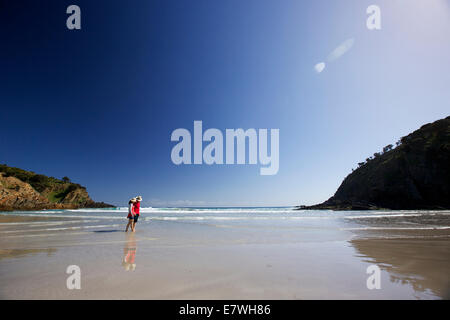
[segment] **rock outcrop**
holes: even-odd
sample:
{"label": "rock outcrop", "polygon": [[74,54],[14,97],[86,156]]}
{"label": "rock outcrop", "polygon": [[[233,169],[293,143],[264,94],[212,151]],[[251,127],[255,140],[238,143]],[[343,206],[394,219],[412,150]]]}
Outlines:
{"label": "rock outcrop", "polygon": [[423,126],[400,140],[395,148],[391,145],[385,147],[382,153],[375,153],[373,158],[369,158],[366,162],[360,163],[358,168],[346,177],[334,195],[324,203],[312,206],[300,206],[301,209],[363,210],[368,209],[450,209],[450,117],[448,117]]}
{"label": "rock outcrop", "polygon": [[43,207],[49,204],[48,199],[44,197],[39,193],[32,188],[28,183],[25,183],[18,179],[14,177],[4,177],[4,173],[0,173],[0,207],[13,208],[18,208],[31,209],[37,207]]}
{"label": "rock outcrop", "polygon": [[84,187],[66,180],[65,181],[36,174],[31,172],[16,168],[0,165],[0,211],[21,210],[61,209],[92,208],[115,207],[108,204],[95,202],[92,200]]}

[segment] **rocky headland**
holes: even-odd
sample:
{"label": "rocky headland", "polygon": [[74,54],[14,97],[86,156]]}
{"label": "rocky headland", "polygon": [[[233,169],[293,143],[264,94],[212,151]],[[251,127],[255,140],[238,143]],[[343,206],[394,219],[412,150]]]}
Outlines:
{"label": "rocky headland", "polygon": [[376,153],[365,161],[358,164],[358,168],[346,177],[334,195],[323,203],[311,206],[298,206],[299,209],[365,210],[376,209],[393,209],[397,210],[426,209],[438,210],[443,209],[450,209],[450,117],[424,125],[419,129],[399,140],[395,146],[389,145],[384,148],[382,152]]}
{"label": "rocky headland", "polygon": [[0,211],[23,210],[63,209],[94,208],[105,208],[114,206],[101,202],[96,202],[91,199],[85,187],[71,182],[69,178],[58,179],[5,165],[0,165]]}

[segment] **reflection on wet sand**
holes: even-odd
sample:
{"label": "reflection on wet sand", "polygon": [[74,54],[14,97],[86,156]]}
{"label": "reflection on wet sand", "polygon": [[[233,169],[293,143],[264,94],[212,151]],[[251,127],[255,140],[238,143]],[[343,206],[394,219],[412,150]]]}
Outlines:
{"label": "reflection on wet sand", "polygon": [[12,258],[20,258],[30,254],[34,254],[38,253],[47,252],[47,256],[51,256],[58,250],[54,248],[47,248],[45,249],[0,249],[0,261],[1,259]]}
{"label": "reflection on wet sand", "polygon": [[436,296],[445,299],[450,299],[450,281],[449,277],[450,267],[450,238],[445,238],[435,239],[430,238],[420,239],[361,239],[349,241],[352,245],[362,257],[367,258],[367,262],[377,264],[380,268],[389,272],[391,282],[410,285],[418,295],[427,295]]}
{"label": "reflection on wet sand", "polygon": [[126,234],[126,242],[123,251],[122,265],[126,271],[134,271],[136,267],[135,259],[136,255],[137,247],[137,242],[135,238],[135,234],[133,233],[129,233],[131,234]]}

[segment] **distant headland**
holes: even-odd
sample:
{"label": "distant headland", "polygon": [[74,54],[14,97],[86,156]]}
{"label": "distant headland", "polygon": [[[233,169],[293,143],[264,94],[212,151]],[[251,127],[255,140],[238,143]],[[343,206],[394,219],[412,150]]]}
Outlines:
{"label": "distant headland", "polygon": [[358,164],[358,168],[346,177],[334,195],[326,201],[320,204],[309,206],[299,206],[298,209],[364,210],[379,209],[411,210],[418,209],[428,209],[433,210],[450,209],[450,117],[424,125],[412,133],[402,138],[397,142],[396,147],[389,145],[383,148],[383,152],[376,153],[365,161]]}
{"label": "distant headland", "polygon": [[114,206],[101,202],[96,202],[92,200],[84,187],[76,183],[72,183],[68,177],[58,179],[13,167],[12,168],[4,164],[0,166],[0,211],[25,210],[64,209],[93,208],[106,208]]}

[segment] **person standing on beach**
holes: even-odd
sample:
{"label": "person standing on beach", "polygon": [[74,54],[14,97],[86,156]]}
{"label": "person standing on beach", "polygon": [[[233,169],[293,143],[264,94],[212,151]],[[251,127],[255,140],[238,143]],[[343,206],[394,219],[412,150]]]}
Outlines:
{"label": "person standing on beach", "polygon": [[133,226],[132,229],[134,233],[135,231],[135,227],[137,222],[140,215],[140,202],[142,201],[142,197],[140,196],[135,197],[136,201],[133,205],[135,215],[134,216]]}
{"label": "person standing on beach", "polygon": [[131,227],[131,231],[134,232],[134,220],[136,215],[135,213],[135,209],[134,205],[137,201],[136,202],[136,198],[133,198],[129,201],[128,206],[128,217],[127,215],[128,220],[128,224],[127,224],[125,232],[127,232],[129,227]]}

